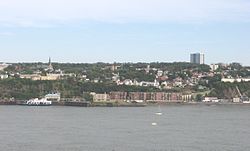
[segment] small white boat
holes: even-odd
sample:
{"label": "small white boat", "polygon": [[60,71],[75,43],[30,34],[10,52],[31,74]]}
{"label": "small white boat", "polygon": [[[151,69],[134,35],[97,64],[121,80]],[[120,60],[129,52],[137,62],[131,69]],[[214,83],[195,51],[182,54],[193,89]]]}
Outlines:
{"label": "small white boat", "polygon": [[[158,107],[158,112],[157,112],[154,114],[160,116],[164,113],[161,112],[160,104]],[[152,122],[151,124],[152,126],[156,126],[158,124],[156,122]]]}
{"label": "small white boat", "polygon": [[158,115],[162,115],[162,112],[157,112],[154,114]]}
{"label": "small white boat", "polygon": [[159,104],[158,107],[158,112],[154,113],[157,115],[162,115],[164,113],[161,112],[161,108]]}
{"label": "small white boat", "polygon": [[49,101],[45,98],[40,99],[36,98],[35,99],[31,99],[27,101],[25,105],[32,106],[48,106],[52,105],[52,101]]}
{"label": "small white boat", "polygon": [[158,124],[154,122],[150,125],[155,126]]}
{"label": "small white boat", "polygon": [[250,102],[250,101],[244,101],[241,103],[245,104],[249,104]]}

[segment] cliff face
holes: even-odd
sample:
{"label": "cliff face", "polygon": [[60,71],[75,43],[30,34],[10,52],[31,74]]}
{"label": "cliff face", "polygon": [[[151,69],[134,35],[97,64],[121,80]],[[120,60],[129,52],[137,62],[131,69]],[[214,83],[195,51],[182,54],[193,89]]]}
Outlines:
{"label": "cliff face", "polygon": [[[222,82],[215,84],[213,90],[211,91],[210,96],[216,96],[220,98],[231,99],[235,97],[240,97],[241,95],[250,97],[250,82],[238,83],[225,83]],[[240,93],[238,92],[237,87],[239,88]]]}
{"label": "cliff face", "polygon": [[224,98],[229,99],[236,97],[240,97],[236,89],[230,88],[226,89],[225,88],[222,92],[222,93],[224,97]]}

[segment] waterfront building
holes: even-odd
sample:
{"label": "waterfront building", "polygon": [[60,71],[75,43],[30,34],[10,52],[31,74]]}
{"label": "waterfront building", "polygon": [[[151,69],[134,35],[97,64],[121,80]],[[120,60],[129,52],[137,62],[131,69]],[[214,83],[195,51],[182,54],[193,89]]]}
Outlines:
{"label": "waterfront building", "polygon": [[192,101],[192,95],[190,94],[173,93],[157,92],[112,92],[108,93],[100,94],[92,93],[93,97],[93,101],[96,102],[138,102],[138,103],[145,102],[188,102]]}
{"label": "waterfront building", "polygon": [[96,102],[109,102],[110,100],[110,95],[106,93],[102,94],[98,94],[94,93],[93,96],[93,101]]}
{"label": "waterfront building", "polygon": [[164,101],[165,99],[165,93],[163,92],[155,92],[153,98],[154,96],[153,100],[154,98],[154,101]]}
{"label": "waterfront building", "polygon": [[127,99],[127,92],[110,92],[110,100],[119,101],[126,101]]}
{"label": "waterfront building", "polygon": [[192,95],[190,94],[185,94],[187,95],[182,95],[182,101],[187,102],[193,101]]}
{"label": "waterfront building", "polygon": [[145,99],[144,92],[129,92],[128,97],[128,98],[130,101],[141,102],[145,101]]}
{"label": "waterfront building", "polygon": [[240,101],[240,98],[233,98],[233,103],[240,103],[241,99]]}
{"label": "waterfront building", "polygon": [[205,62],[205,55],[201,53],[192,53],[194,54],[190,54],[190,63],[200,64],[204,64]]}
{"label": "waterfront building", "polygon": [[219,101],[220,100],[216,97],[205,97],[203,101],[202,99],[202,102],[211,102],[218,103]]}
{"label": "waterfront building", "polygon": [[50,101],[56,102],[60,101],[60,97],[61,99],[60,94],[58,91],[57,93],[53,93],[47,94],[45,96],[46,99]]}
{"label": "waterfront building", "polygon": [[[139,102],[185,102],[192,101],[192,95],[190,94],[186,94],[184,95],[180,93],[174,93],[156,92],[110,92],[110,100],[117,101],[129,101],[134,102],[132,101]],[[102,98],[101,98],[99,99],[104,99]]]}

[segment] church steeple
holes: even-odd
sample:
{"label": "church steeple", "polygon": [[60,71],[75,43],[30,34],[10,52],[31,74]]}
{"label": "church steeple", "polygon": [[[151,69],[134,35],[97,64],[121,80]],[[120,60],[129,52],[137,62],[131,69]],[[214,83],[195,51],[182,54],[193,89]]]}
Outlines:
{"label": "church steeple", "polygon": [[51,58],[49,56],[49,66],[51,66]]}
{"label": "church steeple", "polygon": [[51,58],[49,57],[48,69],[51,71],[53,71],[53,67],[51,62]]}

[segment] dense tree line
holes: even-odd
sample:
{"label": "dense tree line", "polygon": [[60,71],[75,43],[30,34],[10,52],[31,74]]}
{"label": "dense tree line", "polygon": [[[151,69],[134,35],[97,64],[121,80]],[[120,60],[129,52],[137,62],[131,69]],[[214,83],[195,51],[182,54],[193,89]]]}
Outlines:
{"label": "dense tree line", "polygon": [[61,97],[66,98],[68,98],[83,97],[85,92],[90,93],[90,92],[103,93],[107,93],[113,91],[137,92],[142,92],[161,91],[158,89],[153,87],[149,87],[129,86],[123,85],[117,86],[116,84],[112,83],[100,83],[84,82],[78,81],[72,78],[66,80],[48,81],[34,81],[27,79],[10,79],[0,80],[0,97],[1,99],[14,97],[15,99],[19,99],[21,100],[33,98],[38,97],[42,97],[48,93],[56,92],[60,92],[61,93]]}

